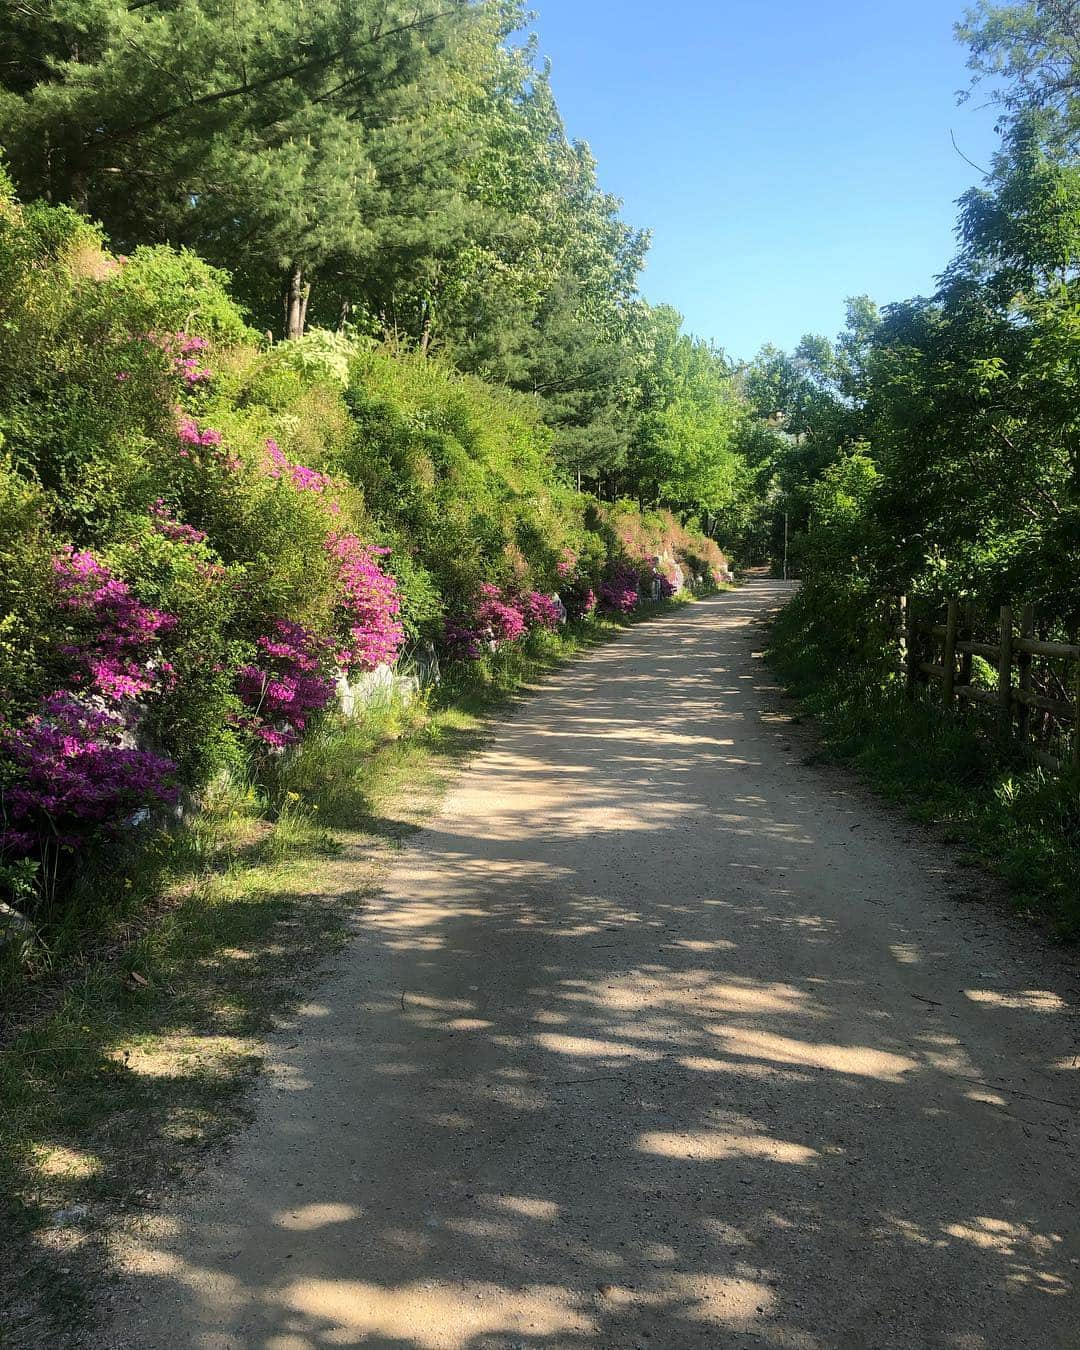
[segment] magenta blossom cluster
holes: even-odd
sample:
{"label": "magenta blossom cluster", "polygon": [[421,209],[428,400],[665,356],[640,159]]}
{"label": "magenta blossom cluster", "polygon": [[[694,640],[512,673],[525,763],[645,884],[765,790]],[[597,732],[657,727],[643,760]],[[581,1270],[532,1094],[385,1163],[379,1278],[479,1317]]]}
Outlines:
{"label": "magenta blossom cluster", "polygon": [[205,543],[208,537],[207,533],[178,520],[163,499],[159,497],[149,509],[154,528],[157,532],[170,541],[195,546]]}
{"label": "magenta blossom cluster", "polygon": [[522,637],[527,632],[527,624],[518,599],[492,583],[481,583],[469,614],[448,617],[444,629],[444,641],[450,654],[458,659],[475,660],[482,654],[485,647],[492,648]]}
{"label": "magenta blossom cluster", "polygon": [[555,567],[560,581],[559,592],[568,620],[577,621],[588,617],[596,608],[597,598],[587,577],[580,568],[578,556],[571,550],[567,548],[562,559]]}
{"label": "magenta blossom cluster", "polygon": [[206,338],[195,336],[181,330],[174,333],[160,335],[153,333],[147,334],[148,340],[161,349],[171,363],[173,373],[179,377],[190,391],[206,384],[212,377],[212,371],[201,364],[203,354],[208,350],[210,343]]}
{"label": "magenta blossom cluster", "polygon": [[384,571],[378,560],[389,555],[390,550],[365,544],[354,535],[333,533],[328,536],[325,546],[337,565],[340,597],[339,607],[345,645],[338,654],[341,664],[350,670],[372,670],[381,665],[393,663],[399,655],[405,635],[401,620],[401,599],[396,578]]}
{"label": "magenta blossom cluster", "polygon": [[536,591],[524,593],[520,601],[520,609],[525,622],[530,629],[540,628],[553,632],[557,630],[563,617],[562,611],[557,601],[550,596]]}
{"label": "magenta blossom cluster", "polygon": [[22,727],[0,732],[0,751],[19,776],[0,796],[3,823],[0,829],[0,847],[20,855],[41,854],[49,844],[75,849],[93,830],[113,829],[134,809],[152,802],[166,803],[176,801],[175,766],[170,759],[123,745],[124,723],[118,714],[92,707],[68,692],[51,694]]}
{"label": "magenta blossom cluster", "polygon": [[629,614],[637,607],[639,598],[639,587],[640,577],[638,571],[627,563],[615,562],[608,566],[607,573],[600,586],[599,597],[599,609],[605,613]]}
{"label": "magenta blossom cluster", "polygon": [[188,415],[184,414],[179,417],[178,428],[178,435],[181,442],[187,445],[202,447],[219,447],[222,442],[222,433],[212,428],[201,429],[195,419]]}
{"label": "magenta blossom cluster", "polygon": [[160,658],[159,644],[162,636],[176,627],[176,617],[140,604],[127,585],[87,551],[77,551],[68,546],[53,558],[52,567],[61,607],[69,619],[72,630],[71,639],[60,646],[60,651],[74,662],[76,668],[71,680],[77,687],[112,701],[137,698],[168,686],[176,676],[170,664]]}
{"label": "magenta blossom cluster", "polygon": [[303,465],[291,463],[276,441],[268,438],[265,442],[267,473],[273,479],[285,478],[299,491],[307,491],[322,493],[331,485],[332,481],[329,475]]}
{"label": "magenta blossom cluster", "polygon": [[240,723],[267,746],[278,751],[298,740],[311,716],[324,710],[334,696],[336,681],[331,669],[333,654],[330,644],[300,624],[279,619],[271,634],[257,639],[257,661],[241,668],[237,673],[236,692],[248,711]]}
{"label": "magenta blossom cluster", "polygon": [[217,464],[234,473],[241,469],[242,463],[239,457],[225,446],[221,431],[211,428],[201,428],[196,420],[178,410],[177,433],[181,446],[179,456],[200,465]]}
{"label": "magenta blossom cluster", "polygon": [[526,621],[516,598],[506,593],[498,586],[492,583],[482,583],[479,588],[478,597],[474,609],[474,618],[479,631],[487,640],[497,643],[513,641],[525,634]]}
{"label": "magenta blossom cluster", "polygon": [[596,608],[597,598],[588,579],[571,566],[569,573],[559,573],[566,578],[560,589],[560,596],[569,619],[575,621],[588,617]]}
{"label": "magenta blossom cluster", "polygon": [[467,618],[457,618],[448,616],[444,622],[443,641],[447,652],[452,658],[463,661],[476,661],[483,655],[483,639],[473,623]]}

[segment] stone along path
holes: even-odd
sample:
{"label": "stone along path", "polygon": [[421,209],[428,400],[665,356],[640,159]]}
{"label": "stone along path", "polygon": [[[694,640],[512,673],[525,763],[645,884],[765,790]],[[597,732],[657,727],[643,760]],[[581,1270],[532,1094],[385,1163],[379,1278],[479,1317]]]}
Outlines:
{"label": "stone along path", "polygon": [[754,646],[784,586],[764,580],[637,629],[558,675],[521,709],[458,781],[441,814],[402,859],[336,973],[272,1046],[255,1124],[203,1185],[127,1244],[125,1288],[109,1345],[300,1350],[326,1345],[461,1350],[747,1347],[990,1350],[1080,1346],[1077,1108],[1080,1100],[1074,965],[994,910],[948,896],[960,874],[900,818],[867,804],[849,781],[806,765]]}

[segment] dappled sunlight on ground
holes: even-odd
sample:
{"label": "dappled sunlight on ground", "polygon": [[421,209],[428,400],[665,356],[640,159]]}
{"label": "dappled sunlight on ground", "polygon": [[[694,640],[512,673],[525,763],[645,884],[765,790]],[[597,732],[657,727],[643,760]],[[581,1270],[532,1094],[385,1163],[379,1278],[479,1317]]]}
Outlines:
{"label": "dappled sunlight on ground", "polygon": [[1006,934],[962,926],[928,883],[916,850],[802,764],[786,723],[766,714],[747,624],[775,591],[763,582],[632,633],[561,675],[499,733],[370,909],[340,974],[277,1038],[257,1126],[168,1227],[144,1230],[125,1258],[142,1305],[120,1325],[121,1345],[292,1350],[358,1345],[416,1350],[697,1350],[762,1346],[786,1350],[1077,1350],[1077,1271],[1075,1022],[1066,990],[1044,989],[1030,964],[1010,966]]}

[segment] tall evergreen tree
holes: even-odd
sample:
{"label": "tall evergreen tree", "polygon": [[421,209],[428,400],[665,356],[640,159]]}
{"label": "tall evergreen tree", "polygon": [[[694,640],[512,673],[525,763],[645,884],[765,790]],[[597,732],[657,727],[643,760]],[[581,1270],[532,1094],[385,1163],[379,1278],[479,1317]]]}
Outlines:
{"label": "tall evergreen tree", "polygon": [[71,202],[101,220],[120,245],[155,239],[188,245],[235,271],[258,317],[267,318],[267,290],[274,275],[285,300],[285,331],[302,332],[311,281],[328,265],[347,275],[378,255],[386,221],[394,216],[392,164],[427,102],[425,83],[455,26],[473,21],[469,0],[307,0],[183,0],[167,5],[101,0],[60,0],[46,9],[9,8],[0,26],[0,42],[18,58],[3,65],[0,135],[24,194]]}

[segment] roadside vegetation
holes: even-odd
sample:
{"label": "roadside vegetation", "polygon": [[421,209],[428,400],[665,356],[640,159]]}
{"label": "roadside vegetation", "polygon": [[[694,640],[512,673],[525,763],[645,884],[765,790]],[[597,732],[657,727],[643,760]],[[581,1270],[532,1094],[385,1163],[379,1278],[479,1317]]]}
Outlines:
{"label": "roadside vegetation", "polygon": [[821,639],[815,597],[807,591],[787,605],[772,627],[767,656],[772,668],[799,703],[800,714],[813,718],[820,736],[822,758],[849,765],[884,799],[900,806],[921,821],[941,827],[942,845],[952,845],[975,870],[962,898],[974,902],[985,898],[980,865],[1003,877],[1019,913],[1049,921],[1058,937],[1074,941],[1080,934],[1080,808],[1076,783],[1031,764],[1015,747],[996,743],[978,714],[947,711],[930,697],[909,698],[901,676],[861,664],[838,664],[835,645]]}

